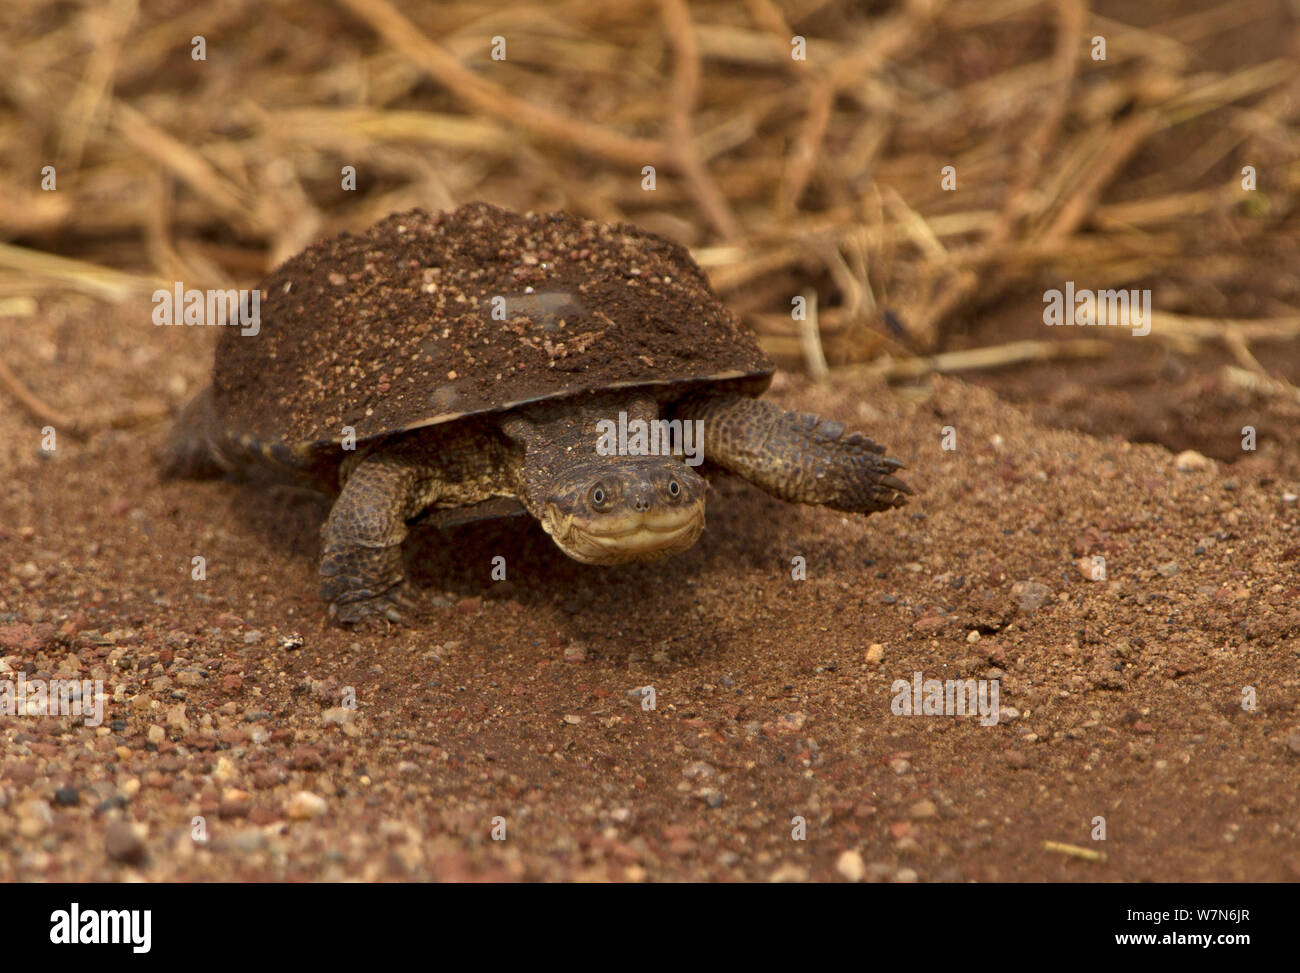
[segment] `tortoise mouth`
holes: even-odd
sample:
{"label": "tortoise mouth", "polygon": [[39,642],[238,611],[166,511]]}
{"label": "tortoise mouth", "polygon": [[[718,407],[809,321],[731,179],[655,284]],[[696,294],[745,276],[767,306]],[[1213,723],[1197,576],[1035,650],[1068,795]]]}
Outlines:
{"label": "tortoise mouth", "polygon": [[561,514],[553,504],[549,506],[543,519],[544,528],[567,555],[583,563],[605,565],[637,560],[652,560],[677,554],[691,547],[702,533],[705,523],[703,501],[681,508],[580,519],[571,514]]}

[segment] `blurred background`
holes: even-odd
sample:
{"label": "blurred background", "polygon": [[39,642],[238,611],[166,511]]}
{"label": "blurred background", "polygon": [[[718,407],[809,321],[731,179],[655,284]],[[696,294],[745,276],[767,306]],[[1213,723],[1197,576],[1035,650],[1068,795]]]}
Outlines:
{"label": "blurred background", "polygon": [[[1300,182],[1300,4],[1294,0],[887,0],[569,1],[529,4],[395,0],[56,0],[8,0],[0,9],[0,398],[33,418],[80,431],[158,423],[204,379],[210,335],[159,336],[148,320],[155,287],[250,287],[271,267],[314,240],[409,207],[444,208],[474,200],[637,223],[689,246],[722,297],[748,322],[783,368],[821,381],[894,384],[904,395],[925,396],[928,375],[955,373],[1032,408],[1041,421],[1296,472],[1300,424],[1300,252],[1295,201]],[[1153,333],[1137,339],[1125,328],[1045,328],[1042,295],[1069,279],[1082,288],[1151,288]],[[1242,454],[1242,425],[1258,428],[1258,452]],[[792,320],[791,298],[808,298],[808,321]]]}

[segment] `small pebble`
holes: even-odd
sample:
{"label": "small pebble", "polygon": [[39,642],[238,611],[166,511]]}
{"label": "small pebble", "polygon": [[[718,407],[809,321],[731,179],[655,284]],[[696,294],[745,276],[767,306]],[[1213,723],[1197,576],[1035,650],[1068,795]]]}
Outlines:
{"label": "small pebble", "polygon": [[132,823],[120,819],[109,823],[106,833],[105,843],[107,856],[112,861],[127,864],[138,864],[144,859],[146,847],[140,829]]}
{"label": "small pebble", "polygon": [[696,761],[686,766],[682,772],[682,776],[688,779],[701,780],[710,780],[716,777],[717,771],[712,765],[702,761]]}
{"label": "small pebble", "polygon": [[58,788],[55,792],[55,800],[60,806],[67,807],[77,806],[79,799],[79,792],[75,787],[69,786],[65,786]]}
{"label": "small pebble", "polygon": [[846,850],[838,856],[835,867],[838,873],[850,882],[861,882],[866,876],[866,865],[860,853],[854,850]]}
{"label": "small pebble", "polygon": [[1181,472],[1195,472],[1210,469],[1213,462],[1197,451],[1187,450],[1177,455],[1175,462],[1176,469]]}
{"label": "small pebble", "polygon": [[252,809],[252,797],[250,793],[238,788],[229,788],[222,795],[219,806],[219,815],[223,818],[237,818],[246,817]]}
{"label": "small pebble", "polygon": [[935,817],[937,813],[937,806],[931,801],[927,799],[923,799],[913,804],[909,811],[909,815],[914,819],[927,819]]}
{"label": "small pebble", "polygon": [[32,799],[23,802],[17,806],[16,811],[19,821],[19,834],[25,838],[34,838],[44,833],[53,824],[53,814],[47,801]]}
{"label": "small pebble", "polygon": [[291,820],[307,820],[320,817],[326,813],[328,806],[326,801],[317,795],[306,791],[300,791],[292,797],[286,806],[286,813]]}
{"label": "small pebble", "polygon": [[725,795],[714,789],[710,788],[706,788],[698,794],[712,810],[722,807],[725,802]]}

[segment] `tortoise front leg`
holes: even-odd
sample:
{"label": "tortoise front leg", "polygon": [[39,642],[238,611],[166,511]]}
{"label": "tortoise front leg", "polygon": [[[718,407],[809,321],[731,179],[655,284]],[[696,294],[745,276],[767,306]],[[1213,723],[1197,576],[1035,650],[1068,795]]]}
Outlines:
{"label": "tortoise front leg", "polygon": [[884,448],[859,433],[844,435],[844,425],[809,414],[789,412],[772,404],[742,395],[705,396],[682,404],[675,417],[703,421],[703,459],[744,478],[779,499],[863,514],[904,505],[912,489],[892,474],[904,465],[899,461],[884,456]]}
{"label": "tortoise front leg", "polygon": [[321,577],[320,594],[341,622],[353,623],[377,616],[399,623],[404,573],[401,546],[407,534],[406,521],[417,501],[418,472],[400,458],[380,452],[369,454],[351,470],[321,532],[324,548],[319,570]]}

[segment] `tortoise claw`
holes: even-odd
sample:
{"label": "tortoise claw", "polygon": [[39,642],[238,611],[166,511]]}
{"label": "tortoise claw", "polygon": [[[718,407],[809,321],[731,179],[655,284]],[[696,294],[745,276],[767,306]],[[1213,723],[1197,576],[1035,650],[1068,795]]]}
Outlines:
{"label": "tortoise claw", "polygon": [[330,614],[344,625],[387,629],[392,626],[406,624],[406,618],[404,613],[416,609],[418,604],[416,590],[408,582],[403,581],[377,596],[363,591],[346,601],[331,603]]}

